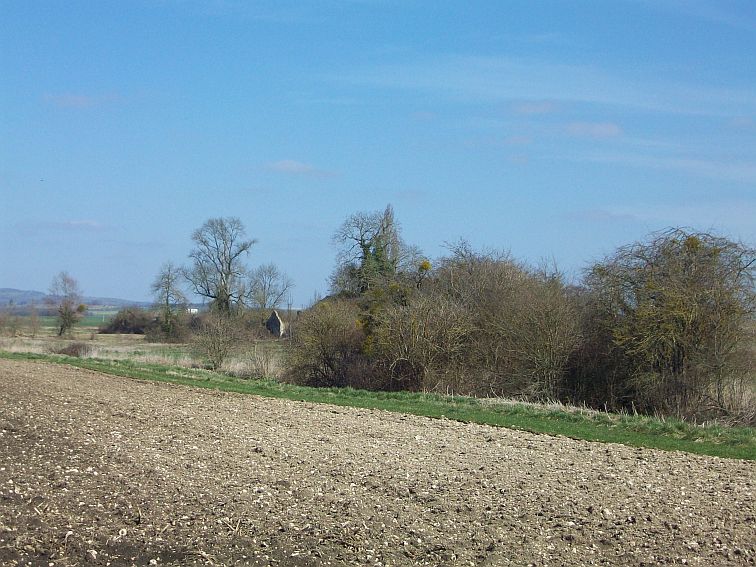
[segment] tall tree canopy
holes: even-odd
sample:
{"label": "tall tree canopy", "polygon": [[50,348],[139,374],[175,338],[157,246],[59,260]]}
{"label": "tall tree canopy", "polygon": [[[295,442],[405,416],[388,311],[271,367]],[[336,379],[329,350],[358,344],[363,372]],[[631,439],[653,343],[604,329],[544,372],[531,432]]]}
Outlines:
{"label": "tall tree canopy", "polygon": [[163,335],[167,337],[175,337],[181,313],[185,311],[187,300],[181,288],[181,282],[183,281],[181,269],[171,262],[167,262],[162,267],[151,286],[151,290],[155,300],[155,306],[160,313],[160,324]]}

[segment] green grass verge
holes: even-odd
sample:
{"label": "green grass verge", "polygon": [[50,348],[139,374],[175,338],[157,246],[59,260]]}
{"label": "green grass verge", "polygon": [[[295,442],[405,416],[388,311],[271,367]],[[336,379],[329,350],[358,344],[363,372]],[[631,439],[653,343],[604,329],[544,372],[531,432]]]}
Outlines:
{"label": "green grass verge", "polygon": [[644,416],[555,409],[527,404],[499,403],[467,397],[405,392],[375,392],[345,388],[314,388],[290,385],[268,380],[244,380],[204,370],[132,362],[68,357],[63,356],[0,352],[0,358],[60,363],[113,375],[292,400],[374,409],[497,426],[550,435],[563,435],[571,438],[592,441],[618,443],[636,447],[643,447],[738,459],[756,460],[756,427],[699,426],[673,419],[661,419]]}

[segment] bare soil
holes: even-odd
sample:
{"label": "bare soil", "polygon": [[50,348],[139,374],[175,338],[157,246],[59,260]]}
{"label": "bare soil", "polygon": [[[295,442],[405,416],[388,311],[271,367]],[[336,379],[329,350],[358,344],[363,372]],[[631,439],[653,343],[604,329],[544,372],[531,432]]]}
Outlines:
{"label": "bare soil", "polygon": [[510,565],[756,565],[756,468],[753,463],[571,440],[470,424],[374,411],[283,401],[119,378],[57,365],[0,360],[0,564],[5,565]]}

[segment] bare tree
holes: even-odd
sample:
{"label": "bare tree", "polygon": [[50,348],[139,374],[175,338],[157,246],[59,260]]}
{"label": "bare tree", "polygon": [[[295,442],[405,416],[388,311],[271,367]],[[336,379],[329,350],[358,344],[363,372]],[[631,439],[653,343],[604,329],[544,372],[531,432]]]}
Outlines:
{"label": "bare tree", "polygon": [[58,336],[62,336],[70,332],[86,310],[86,306],[81,303],[81,293],[78,282],[65,271],[63,271],[54,277],[49,290],[52,302],[56,305],[58,330]]}
{"label": "bare tree", "polygon": [[160,325],[162,334],[168,337],[176,337],[177,329],[181,314],[185,311],[187,300],[181,288],[181,283],[183,279],[182,269],[170,262],[164,264],[152,284],[151,289],[155,301],[155,305],[160,314]]}
{"label": "bare tree", "polygon": [[440,293],[414,296],[408,305],[390,305],[379,314],[379,323],[372,339],[373,351],[396,387],[413,390],[432,389],[435,382],[442,382],[442,376],[455,375],[460,367],[469,344],[472,324],[464,308]]}
{"label": "bare tree", "polygon": [[[526,265],[516,261],[505,251],[476,251],[465,241],[449,246],[453,255],[448,258],[441,258],[423,293],[433,295],[431,315],[439,317],[436,313],[448,300],[466,312],[466,321],[472,328],[469,343],[464,347],[462,364],[466,367],[464,386],[470,393],[524,396],[533,399],[556,399],[562,394],[569,357],[578,344],[577,312],[559,275],[531,269]],[[411,302],[410,307],[414,309],[416,302]],[[475,375],[475,383],[468,379]]]}
{"label": "bare tree", "polygon": [[250,273],[249,300],[252,307],[262,310],[274,309],[278,307],[289,291],[294,287],[293,280],[279,270],[275,264],[271,263],[261,265]]}
{"label": "bare tree", "polygon": [[15,336],[18,330],[19,322],[19,317],[14,314],[14,304],[12,300],[6,305],[0,306],[0,332],[4,332],[11,336]]}
{"label": "bare tree", "polygon": [[240,220],[234,217],[209,219],[191,235],[196,247],[189,255],[193,262],[192,266],[184,271],[184,275],[195,293],[210,300],[212,308],[222,315],[229,315],[234,308],[240,306],[246,291],[244,281],[247,270],[242,260],[256,241],[252,239],[245,239],[246,230]]}

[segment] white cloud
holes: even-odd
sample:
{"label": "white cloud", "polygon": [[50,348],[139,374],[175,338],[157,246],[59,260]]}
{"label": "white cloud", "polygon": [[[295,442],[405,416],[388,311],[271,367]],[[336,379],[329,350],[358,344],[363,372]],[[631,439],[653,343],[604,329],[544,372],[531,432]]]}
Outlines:
{"label": "white cloud", "polygon": [[696,229],[715,232],[731,238],[741,239],[752,244],[756,238],[756,228],[752,220],[756,217],[756,201],[745,199],[725,199],[719,200],[715,194],[703,201],[692,203],[681,203],[677,205],[661,204],[631,211],[627,210],[629,214],[641,221],[647,222],[655,226],[688,226]]}
{"label": "white cloud", "polygon": [[54,223],[56,227],[72,230],[100,231],[106,229],[105,225],[97,221],[89,220],[72,220],[70,221],[65,221],[57,223]]}
{"label": "white cloud", "polygon": [[306,163],[290,159],[285,159],[267,164],[267,169],[281,173],[305,176],[318,177],[331,177],[335,174],[333,172],[321,169]]}
{"label": "white cloud", "polygon": [[51,232],[67,232],[71,233],[92,232],[103,232],[111,229],[111,227],[98,221],[92,220],[65,220],[61,221],[26,221],[18,223],[17,227],[26,233]]}
{"label": "white cloud", "polygon": [[419,122],[431,122],[436,120],[437,116],[435,113],[428,111],[418,111],[412,113],[411,116],[412,120]]}
{"label": "white cloud", "polygon": [[756,19],[752,10],[751,2],[742,3],[744,9],[738,10],[736,3],[714,0],[637,0],[653,9],[680,14],[707,22],[726,26],[736,29],[750,31],[756,31]]}
{"label": "white cloud", "polygon": [[533,138],[531,136],[521,135],[514,135],[504,138],[504,144],[510,146],[522,146],[531,144],[533,142]]}
{"label": "white cloud", "polygon": [[622,212],[617,212],[604,209],[588,209],[569,212],[563,216],[567,219],[580,222],[603,223],[627,221],[635,221],[639,220],[638,216],[634,214]]}
{"label": "white cloud", "polygon": [[731,119],[728,124],[731,128],[739,130],[751,130],[756,129],[756,118],[748,116],[740,116]]}

